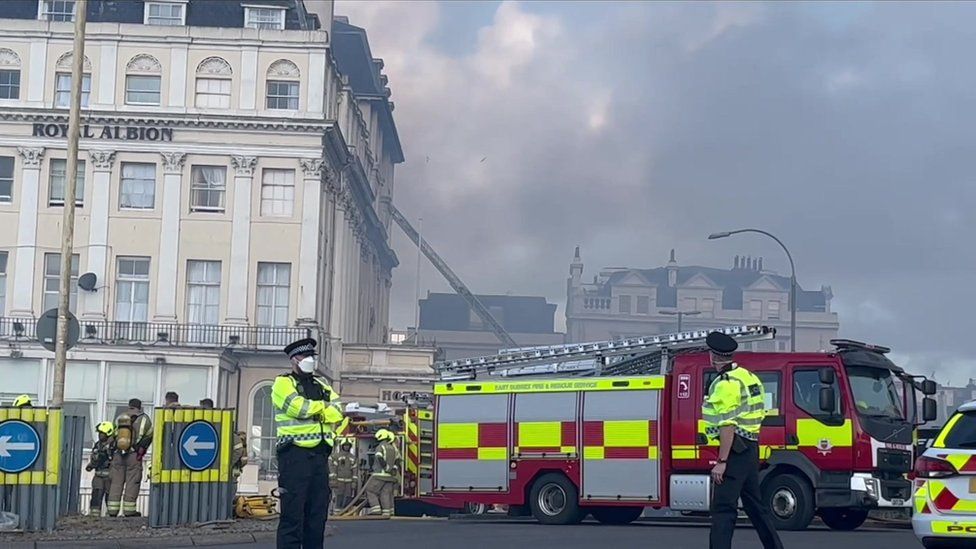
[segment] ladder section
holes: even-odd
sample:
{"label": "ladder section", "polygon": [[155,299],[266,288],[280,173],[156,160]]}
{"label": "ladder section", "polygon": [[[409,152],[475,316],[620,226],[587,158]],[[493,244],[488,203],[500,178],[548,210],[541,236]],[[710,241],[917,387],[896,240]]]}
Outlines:
{"label": "ladder section", "polygon": [[704,346],[707,335],[713,331],[722,332],[739,341],[749,341],[774,338],[775,328],[763,325],[740,325],[712,330],[701,330],[597,342],[577,343],[522,349],[507,349],[496,355],[439,362],[433,366],[443,380],[455,380],[474,379],[481,375],[532,375],[592,371],[605,360],[617,357],[630,357],[665,351],[700,348]]}
{"label": "ladder section", "polygon": [[441,257],[433,249],[425,239],[421,239],[419,234],[402,214],[391,202],[389,206],[392,217],[404,232],[408,238],[416,244],[428,259],[447,281],[457,294],[461,296],[484,323],[489,326],[494,334],[503,344],[513,347],[518,345],[490,312],[467,287]]}

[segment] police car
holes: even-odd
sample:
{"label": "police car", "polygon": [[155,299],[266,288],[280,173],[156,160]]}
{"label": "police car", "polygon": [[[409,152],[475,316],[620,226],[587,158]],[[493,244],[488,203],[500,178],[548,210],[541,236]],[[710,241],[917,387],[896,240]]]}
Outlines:
{"label": "police car", "polygon": [[932,444],[916,461],[914,487],[914,511],[912,521],[914,533],[926,548],[945,547],[976,547],[976,400],[961,406],[947,422]]}

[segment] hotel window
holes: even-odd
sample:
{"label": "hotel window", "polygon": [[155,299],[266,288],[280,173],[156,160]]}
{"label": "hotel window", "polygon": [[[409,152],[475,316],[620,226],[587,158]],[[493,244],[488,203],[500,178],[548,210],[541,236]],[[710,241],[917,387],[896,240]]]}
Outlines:
{"label": "hotel window", "polygon": [[70,22],[74,20],[75,8],[76,1],[72,0],[42,0],[39,5],[40,9],[39,19],[51,21],[55,21]]}
{"label": "hotel window", "polygon": [[150,257],[118,257],[118,262],[116,286],[115,326],[117,339],[135,341],[144,340],[147,336],[145,324],[148,320],[149,280]]}
{"label": "hotel window", "polygon": [[749,318],[756,319],[762,318],[762,300],[750,300],[749,305]]}
{"label": "hotel window", "polygon": [[715,300],[711,298],[702,298],[700,304],[699,309],[704,317],[710,317],[714,316]]}
{"label": "hotel window", "polygon": [[299,83],[288,81],[275,81],[269,80],[267,83],[267,108],[278,110],[297,110],[299,99]]}
{"label": "hotel window", "polygon": [[0,69],[0,99],[19,99],[20,79],[20,69]]}
{"label": "hotel window", "polygon": [[636,314],[649,314],[649,305],[650,301],[649,296],[637,296],[636,309]]}
{"label": "hotel window", "polygon": [[271,393],[272,385],[268,383],[255,388],[251,408],[252,418],[248,435],[248,455],[257,458],[259,480],[275,480],[278,474],[276,454],[276,426],[275,417],[276,411],[272,403]]}
{"label": "hotel window", "polygon": [[182,3],[160,2],[145,2],[144,23],[148,25],[167,26],[181,26],[185,24],[185,7]]}
{"label": "hotel window", "polygon": [[[55,107],[62,108],[70,108],[71,90],[71,74],[59,72],[56,75]],[[89,107],[91,84],[91,78],[90,74],[83,74],[81,103],[81,107],[85,108]]]}
{"label": "hotel window", "polygon": [[7,275],[8,253],[7,251],[0,251],[0,317],[2,317],[5,313]]}
{"label": "hotel window", "polygon": [[14,161],[13,157],[0,156],[0,203],[8,203],[12,202],[12,189],[13,183]]}
{"label": "hotel window", "polygon": [[[63,206],[66,186],[67,174],[67,163],[66,159],[51,159],[50,164],[49,187],[49,206]],[[85,161],[78,161],[76,173],[76,197],[75,202],[76,206],[82,206],[83,204],[85,181]]]}
{"label": "hotel window", "polygon": [[226,109],[230,108],[232,70],[228,62],[219,57],[208,57],[199,64],[196,71],[195,98],[195,104],[197,108],[203,108]]}
{"label": "hotel window", "polygon": [[[65,415],[77,416],[82,417],[85,424],[83,437],[85,445],[90,447],[93,438],[95,419],[95,408],[100,390],[99,375],[99,362],[80,362],[68,361],[66,365],[63,409]],[[105,419],[114,421],[115,417]],[[53,382],[52,385],[52,397],[53,395]]]}
{"label": "hotel window", "polygon": [[227,79],[209,78],[202,78],[198,77],[196,80],[196,99],[195,103],[198,108],[205,108],[226,109],[230,108],[231,86],[231,80]]}
{"label": "hotel window", "polygon": [[261,201],[261,216],[292,217],[293,211],[295,184],[294,179],[295,171],[286,169],[263,169],[262,174]]}
{"label": "hotel window", "polygon": [[269,327],[283,327],[288,325],[289,300],[290,288],[291,265],[287,263],[266,263],[260,262],[258,266],[257,279],[257,325]]}
{"label": "hotel window", "polygon": [[126,69],[125,98],[125,103],[129,105],[136,105],[157,106],[161,104],[161,80],[162,66],[156,58],[146,54],[141,54],[132,58],[127,65]]}
{"label": "hotel window", "polygon": [[200,325],[189,329],[189,337],[192,342],[215,342],[218,336],[217,325],[219,321],[221,266],[220,261],[206,261],[190,260],[187,264],[187,296],[186,300],[187,314],[187,323],[193,325]]}
{"label": "hotel window", "polygon": [[260,29],[271,29],[280,30],[285,28],[285,9],[281,8],[246,7],[245,26],[249,28]]}
{"label": "hotel window", "polygon": [[122,163],[120,193],[120,208],[129,209],[154,209],[155,182],[155,164],[141,163]]}
{"label": "hotel window", "polygon": [[128,401],[133,398],[141,399],[143,406],[143,412],[152,417],[157,383],[157,367],[153,365],[117,363],[109,363],[108,367],[107,378],[111,382],[104,384],[107,388],[107,396],[105,417],[113,421],[128,409]]}
{"label": "hotel window", "polygon": [[[60,253],[44,253],[44,260],[43,312],[57,308],[60,294]],[[77,286],[79,258],[78,254],[72,254],[71,263],[69,305],[69,310],[76,311],[77,293]]]}
{"label": "hotel window", "polygon": [[769,301],[767,305],[767,313],[768,319],[773,320],[780,320],[780,309],[781,305],[779,301]]}
{"label": "hotel window", "polygon": [[618,312],[622,314],[631,314],[631,296],[627,295],[620,295],[618,298]]}
{"label": "hotel window", "polygon": [[223,212],[226,187],[226,166],[193,166],[191,170],[191,212]]}
{"label": "hotel window", "polygon": [[156,106],[160,105],[160,96],[161,76],[139,75],[128,75],[126,78],[126,104],[133,105],[152,105]]}
{"label": "hotel window", "polygon": [[276,110],[298,110],[299,106],[300,84],[300,72],[298,68],[293,62],[283,59],[275,62],[268,68],[266,87],[266,108]]}

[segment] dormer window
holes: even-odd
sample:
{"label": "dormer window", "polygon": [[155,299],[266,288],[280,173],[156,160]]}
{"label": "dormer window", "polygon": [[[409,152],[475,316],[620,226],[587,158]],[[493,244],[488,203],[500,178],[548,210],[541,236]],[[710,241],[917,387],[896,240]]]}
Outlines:
{"label": "dormer window", "polygon": [[245,6],[245,26],[249,28],[283,30],[285,27],[285,8],[267,7],[251,7]]}
{"label": "dormer window", "polygon": [[144,22],[146,25],[167,26],[181,26],[185,25],[186,6],[184,1],[146,1],[144,11]]}
{"label": "dormer window", "polygon": [[70,22],[74,20],[75,8],[76,3],[75,0],[43,0],[38,4],[39,10],[38,18],[42,20],[53,21]]}

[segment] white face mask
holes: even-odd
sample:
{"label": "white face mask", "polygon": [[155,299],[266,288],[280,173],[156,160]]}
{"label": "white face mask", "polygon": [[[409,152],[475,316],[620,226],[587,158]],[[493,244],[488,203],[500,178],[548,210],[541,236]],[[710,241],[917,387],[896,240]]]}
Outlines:
{"label": "white face mask", "polygon": [[309,356],[302,359],[298,364],[300,370],[305,373],[310,373],[314,372],[316,364],[316,358],[313,356]]}

